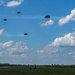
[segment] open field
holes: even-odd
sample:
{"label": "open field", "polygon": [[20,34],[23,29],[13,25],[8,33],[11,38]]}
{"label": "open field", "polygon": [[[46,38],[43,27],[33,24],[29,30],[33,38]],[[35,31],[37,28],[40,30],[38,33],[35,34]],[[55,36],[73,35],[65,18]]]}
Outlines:
{"label": "open field", "polygon": [[[0,70],[0,75],[75,75],[75,68],[73,67],[59,67],[45,66],[37,66],[36,70],[35,68],[34,70],[34,66],[14,66],[10,67],[1,67]],[[31,68],[30,69],[30,67],[31,67]]]}

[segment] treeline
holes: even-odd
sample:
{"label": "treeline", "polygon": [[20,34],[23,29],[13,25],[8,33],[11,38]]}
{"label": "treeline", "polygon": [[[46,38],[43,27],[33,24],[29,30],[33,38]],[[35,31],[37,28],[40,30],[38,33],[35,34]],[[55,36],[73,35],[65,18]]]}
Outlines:
{"label": "treeline", "polygon": [[6,63],[0,63],[0,67],[5,66],[15,66],[17,65]]}
{"label": "treeline", "polygon": [[59,67],[57,68],[61,67],[65,67],[69,68],[67,67],[75,68],[75,65],[62,65],[64,64],[61,65],[57,64],[45,65],[39,65],[33,64],[35,65],[31,65],[27,64],[29,65],[16,64],[3,63],[0,63],[0,67],[5,66],[35,66],[35,68],[40,66],[43,67]]}
{"label": "treeline", "polygon": [[75,68],[75,65],[65,65],[61,64],[63,65],[56,64],[53,64],[49,65],[43,65],[41,66],[48,67],[57,67],[60,68],[58,67],[64,68],[62,67],[70,68],[68,67]]}

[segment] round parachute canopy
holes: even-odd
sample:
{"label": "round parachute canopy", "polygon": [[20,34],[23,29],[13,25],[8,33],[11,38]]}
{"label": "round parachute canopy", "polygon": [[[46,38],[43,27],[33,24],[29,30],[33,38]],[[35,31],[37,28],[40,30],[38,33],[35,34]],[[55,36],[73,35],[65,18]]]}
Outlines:
{"label": "round parachute canopy", "polygon": [[20,10],[18,13],[17,11],[17,14],[21,14]]}
{"label": "round parachute canopy", "polygon": [[2,20],[7,21],[6,17],[5,19]]}
{"label": "round parachute canopy", "polygon": [[47,15],[43,18],[51,18],[49,17],[51,16]]}
{"label": "round parachute canopy", "polygon": [[28,33],[24,33],[24,35],[28,35]]}

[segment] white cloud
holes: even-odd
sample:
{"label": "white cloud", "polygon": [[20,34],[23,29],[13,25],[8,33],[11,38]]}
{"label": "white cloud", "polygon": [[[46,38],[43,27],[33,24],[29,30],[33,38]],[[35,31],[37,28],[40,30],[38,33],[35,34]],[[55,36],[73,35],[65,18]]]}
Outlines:
{"label": "white cloud", "polygon": [[40,26],[48,26],[54,24],[54,21],[50,19],[50,20],[46,22],[41,24]]}
{"label": "white cloud", "polygon": [[38,50],[37,53],[43,53],[45,51],[43,50]]}
{"label": "white cloud", "polygon": [[71,13],[65,17],[61,18],[58,23],[60,26],[61,26],[66,23],[68,23],[71,19],[75,17],[75,7],[72,11],[71,9]]}
{"label": "white cloud", "polygon": [[15,42],[11,40],[11,41],[3,43],[3,48],[13,46],[11,45]]}
{"label": "white cloud", "polygon": [[4,31],[4,29],[0,29],[0,35],[2,35]]}
{"label": "white cloud", "polygon": [[6,3],[8,4],[4,5],[8,7],[13,7],[21,5],[24,0],[14,0],[12,1]]}
{"label": "white cloud", "polygon": [[52,44],[50,45],[55,46],[75,46],[75,32],[71,33],[70,33],[66,35],[63,37],[56,38]]}
{"label": "white cloud", "polygon": [[50,44],[46,46],[41,50],[38,50],[37,53],[42,54],[53,54],[58,52],[59,50],[59,48],[54,46],[51,46]]}
{"label": "white cloud", "polygon": [[46,53],[49,54],[57,53],[70,48],[72,49],[72,47],[75,47],[75,32],[71,33],[69,33],[62,37],[57,38],[50,44],[49,44],[42,49],[37,51],[37,53],[46,54]]}
{"label": "white cloud", "polygon": [[3,54],[9,57],[9,56],[12,57],[17,56],[20,57],[18,56],[22,57],[20,56],[24,57],[25,56],[26,57],[27,52],[31,50],[32,48],[29,47],[25,44],[27,43],[20,42],[16,42],[11,40],[7,42],[0,42],[0,54],[2,51]]}

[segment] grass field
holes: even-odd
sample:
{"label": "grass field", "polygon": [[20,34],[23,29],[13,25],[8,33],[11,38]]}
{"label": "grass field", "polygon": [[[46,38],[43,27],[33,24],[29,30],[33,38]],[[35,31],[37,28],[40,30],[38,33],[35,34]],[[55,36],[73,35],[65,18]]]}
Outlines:
{"label": "grass field", "polygon": [[16,66],[14,67],[7,67],[3,68],[5,67],[2,68],[1,66],[0,71],[0,75],[75,75],[75,68],[73,67],[74,68],[68,67],[52,67],[46,66],[48,67],[44,66],[37,66],[36,70],[35,68],[34,70],[34,66],[31,66],[32,69],[31,70],[29,66]]}

